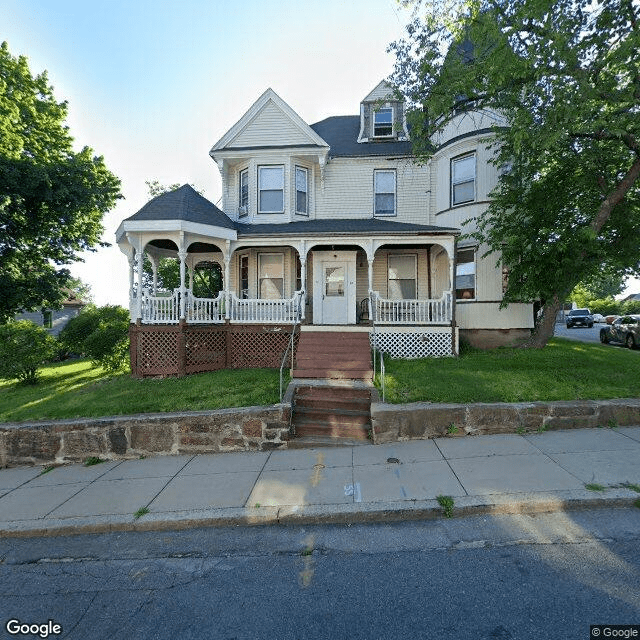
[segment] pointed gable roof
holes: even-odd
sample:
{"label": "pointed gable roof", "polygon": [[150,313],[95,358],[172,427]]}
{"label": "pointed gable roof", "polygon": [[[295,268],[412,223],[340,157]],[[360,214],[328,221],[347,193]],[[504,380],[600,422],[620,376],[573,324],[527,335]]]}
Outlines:
{"label": "pointed gable roof", "polygon": [[328,147],[327,143],[282,99],[269,87],[230,130],[222,136],[220,140],[214,144],[210,152],[211,157],[215,157],[216,152],[231,150],[245,149],[283,147]]}
{"label": "pointed gable roof", "polygon": [[192,188],[188,183],[177,189],[157,196],[151,200],[132,216],[123,221],[155,221],[178,220],[235,230],[235,225],[228,216],[212,203]]}
{"label": "pointed gable roof", "polygon": [[363,102],[371,102],[389,100],[397,100],[393,87],[387,80],[382,80],[363,100]]}

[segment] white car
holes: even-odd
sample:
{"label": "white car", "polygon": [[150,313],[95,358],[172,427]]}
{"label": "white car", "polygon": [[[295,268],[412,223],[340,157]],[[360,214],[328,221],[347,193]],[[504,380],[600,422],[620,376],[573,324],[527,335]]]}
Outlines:
{"label": "white car", "polygon": [[593,314],[593,319],[595,323],[602,323],[606,322],[606,320],[604,316],[600,314]]}

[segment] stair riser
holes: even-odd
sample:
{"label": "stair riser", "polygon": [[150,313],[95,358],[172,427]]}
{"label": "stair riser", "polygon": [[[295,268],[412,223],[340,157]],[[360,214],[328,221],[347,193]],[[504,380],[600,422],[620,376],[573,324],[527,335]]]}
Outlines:
{"label": "stair riser", "polygon": [[306,410],[311,409],[329,411],[334,410],[343,410],[365,412],[369,413],[370,403],[368,400],[343,399],[319,398],[300,398],[296,397],[295,404],[295,409],[302,409]]}
{"label": "stair riser", "polygon": [[320,425],[304,425],[296,428],[296,436],[302,437],[315,436],[322,436],[336,438],[343,438],[363,440],[368,439],[368,430],[353,428],[341,428],[332,426]]}
{"label": "stair riser", "polygon": [[371,381],[373,378],[373,371],[363,371],[357,370],[341,372],[342,371],[328,370],[325,369],[321,370],[302,370],[294,369],[293,376],[295,378],[307,378],[312,379],[317,378],[324,379],[347,380],[358,380]]}
{"label": "stair riser", "polygon": [[293,424],[300,424],[299,420],[318,422],[338,427],[364,427],[370,424],[370,415],[351,415],[333,414],[322,411],[315,411],[311,410],[297,415],[293,420]]}
{"label": "stair riser", "polygon": [[363,401],[370,401],[371,395],[371,390],[363,388],[327,386],[307,387],[301,386],[296,389],[295,399],[320,399],[325,398],[330,400],[351,399],[357,399]]}

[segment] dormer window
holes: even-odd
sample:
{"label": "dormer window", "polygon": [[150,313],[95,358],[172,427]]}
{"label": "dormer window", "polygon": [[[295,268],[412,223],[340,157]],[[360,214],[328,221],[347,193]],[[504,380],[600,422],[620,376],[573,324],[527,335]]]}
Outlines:
{"label": "dormer window", "polygon": [[389,107],[384,107],[374,111],[373,126],[373,137],[391,137],[393,134],[393,108]]}

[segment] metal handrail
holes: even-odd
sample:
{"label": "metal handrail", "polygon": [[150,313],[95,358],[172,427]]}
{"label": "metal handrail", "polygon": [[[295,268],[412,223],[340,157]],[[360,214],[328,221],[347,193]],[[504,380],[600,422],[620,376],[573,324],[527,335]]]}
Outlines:
{"label": "metal handrail", "polygon": [[[382,402],[385,403],[385,373],[384,354],[382,350],[378,348],[376,337],[376,322],[375,313],[370,313],[372,325],[373,359],[373,364],[374,380],[377,368],[376,355],[379,351],[381,385],[382,397]],[[377,293],[373,291],[369,292],[370,309],[374,308],[373,298]]]}
{"label": "metal handrail", "polygon": [[296,292],[302,294],[298,296],[297,312],[294,323],[292,327],[292,331],[290,339],[288,342],[287,347],[284,353],[280,368],[279,378],[280,403],[283,399],[283,371],[286,359],[290,348],[291,352],[291,371],[294,367],[294,341],[296,328],[300,321],[301,309],[301,301],[304,295],[304,291]]}

